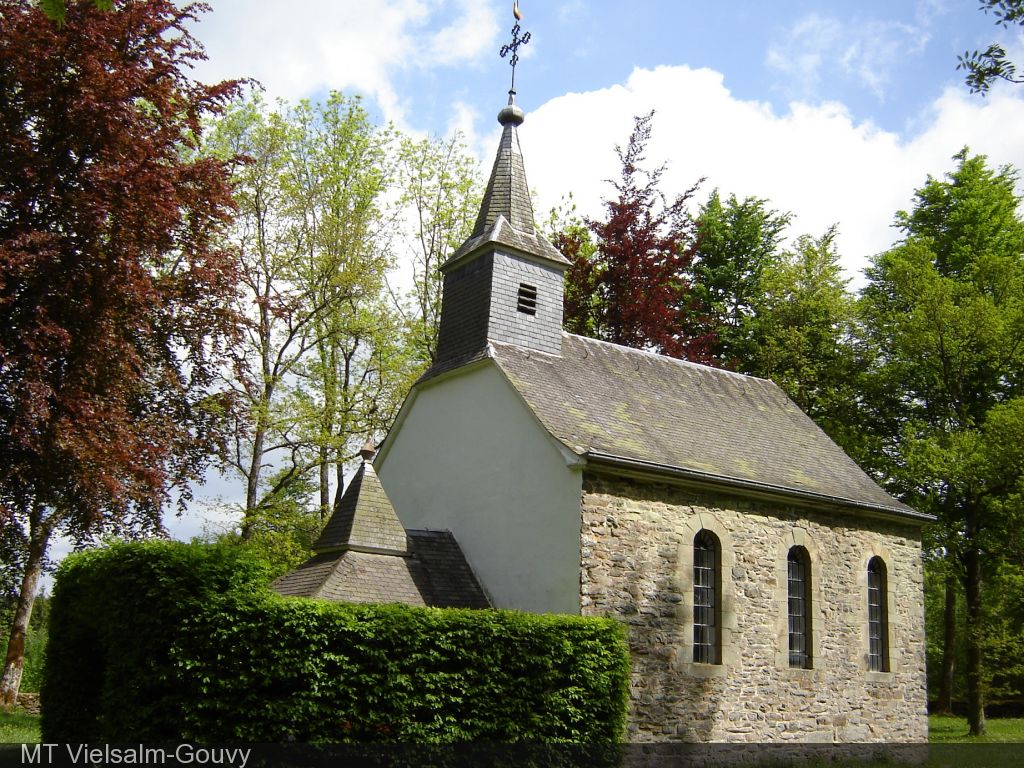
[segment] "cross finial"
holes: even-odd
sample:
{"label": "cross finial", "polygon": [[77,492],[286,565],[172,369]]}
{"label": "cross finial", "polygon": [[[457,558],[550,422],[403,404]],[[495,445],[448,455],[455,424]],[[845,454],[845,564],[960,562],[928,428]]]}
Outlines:
{"label": "cross finial", "polygon": [[503,45],[500,51],[500,55],[503,59],[507,54],[511,52],[510,64],[512,68],[511,92],[515,93],[515,69],[519,59],[518,54],[518,49],[521,45],[525,45],[530,41],[531,33],[527,32],[520,38],[521,28],[519,22],[522,17],[518,5],[518,0],[514,0],[513,13],[516,22],[512,30],[512,39],[511,43]]}

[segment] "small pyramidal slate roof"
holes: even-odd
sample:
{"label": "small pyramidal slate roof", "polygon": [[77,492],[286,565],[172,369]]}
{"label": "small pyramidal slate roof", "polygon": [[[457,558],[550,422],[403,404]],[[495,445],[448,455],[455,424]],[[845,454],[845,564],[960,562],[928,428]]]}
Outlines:
{"label": "small pyramidal slate roof", "polygon": [[515,91],[510,91],[508,103],[498,114],[498,120],[504,129],[473,232],[466,242],[455,251],[442,268],[447,270],[468,256],[489,245],[503,245],[538,258],[565,265],[570,263],[536,228],[522,154],[516,129],[524,121],[525,113],[515,102]]}
{"label": "small pyramidal slate roof", "polygon": [[490,603],[450,531],[407,530],[402,526],[371,464],[376,449],[369,442],[361,452],[363,462],[313,548],[317,554],[294,570],[275,580],[271,587],[279,594],[350,602],[373,603],[395,602],[420,606],[486,608]]}
{"label": "small pyramidal slate roof", "polygon": [[313,547],[316,552],[324,552],[349,549],[395,555],[405,555],[409,553],[406,531],[402,525],[370,462],[374,454],[374,448],[369,444],[360,451],[364,460],[356,474],[350,482],[340,502]]}

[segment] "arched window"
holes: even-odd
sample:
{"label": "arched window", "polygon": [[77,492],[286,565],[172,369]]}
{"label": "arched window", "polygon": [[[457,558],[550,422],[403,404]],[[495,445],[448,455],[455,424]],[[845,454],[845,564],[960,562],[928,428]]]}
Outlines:
{"label": "arched window", "polygon": [[868,579],[868,613],[869,667],[870,671],[889,672],[889,666],[887,636],[888,636],[887,615],[887,577],[885,563],[881,558],[876,556],[869,561],[867,573]]}
{"label": "arched window", "polygon": [[810,558],[807,550],[800,546],[790,548],[787,560],[788,580],[788,617],[789,667],[807,669],[812,667],[811,638]]}
{"label": "arched window", "polygon": [[693,601],[693,662],[719,665],[721,657],[721,611],[720,547],[717,538],[707,530],[701,529],[694,538],[693,547]]}

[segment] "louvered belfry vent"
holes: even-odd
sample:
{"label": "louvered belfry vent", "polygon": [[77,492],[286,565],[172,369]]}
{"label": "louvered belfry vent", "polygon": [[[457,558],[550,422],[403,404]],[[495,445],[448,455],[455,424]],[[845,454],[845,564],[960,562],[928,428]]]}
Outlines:
{"label": "louvered belfry vent", "polygon": [[537,308],[537,287],[524,283],[520,283],[518,291],[518,298],[517,307],[518,311],[530,315],[535,315]]}

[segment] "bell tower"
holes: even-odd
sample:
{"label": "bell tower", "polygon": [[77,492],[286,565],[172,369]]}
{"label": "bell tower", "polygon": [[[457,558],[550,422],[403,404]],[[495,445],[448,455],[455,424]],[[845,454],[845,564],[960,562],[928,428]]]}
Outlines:
{"label": "bell tower", "polygon": [[[561,353],[563,289],[563,273],[570,263],[536,228],[517,131],[526,116],[515,100],[516,91],[511,89],[507,105],[497,114],[502,136],[472,234],[442,267],[443,289],[436,368],[451,368],[482,353],[489,341],[504,342],[555,355]],[[512,50],[513,86],[517,46],[529,41],[529,33],[520,39],[518,22],[513,29],[513,43],[502,48],[502,55]]]}

